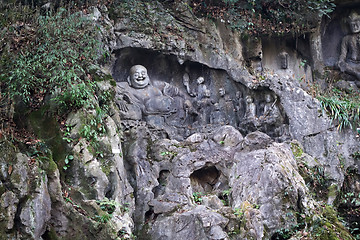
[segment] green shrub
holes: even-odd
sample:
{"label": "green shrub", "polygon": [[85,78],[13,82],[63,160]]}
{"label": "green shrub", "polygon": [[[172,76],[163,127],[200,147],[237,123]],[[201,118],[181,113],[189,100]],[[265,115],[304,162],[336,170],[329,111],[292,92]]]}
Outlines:
{"label": "green shrub", "polygon": [[96,110],[96,116],[92,116],[88,118],[80,131],[81,136],[85,138],[93,146],[95,150],[97,150],[99,146],[99,137],[103,136],[106,132],[105,123],[105,113],[101,108],[97,107]]}
{"label": "green shrub", "polygon": [[327,94],[323,96],[318,96],[317,98],[320,102],[322,107],[330,116],[333,121],[337,121],[338,125],[338,130],[341,131],[342,129],[347,127],[355,129],[360,124],[359,120],[360,110],[360,102],[358,94],[348,94],[340,91],[334,88],[331,94]]}
{"label": "green shrub", "polygon": [[90,96],[92,96],[93,92],[91,87],[94,86],[90,83],[86,84],[85,82],[81,82],[81,83],[68,86],[63,89],[62,92],[55,96],[53,100],[58,104],[58,111],[60,114],[72,109],[78,109],[82,107],[93,107],[93,104],[91,102]]}
{"label": "green shrub", "polygon": [[193,195],[193,199],[195,203],[201,205],[203,200],[202,198],[203,194],[200,192],[194,192]]}
{"label": "green shrub", "polygon": [[104,198],[104,199],[100,201],[99,199],[97,202],[97,203],[103,211],[107,212],[108,214],[112,214],[117,209],[115,208],[119,205],[116,201],[112,200],[107,199],[109,198]]}
{"label": "green shrub", "polygon": [[8,31],[9,36],[7,40],[11,47],[10,52],[6,55],[8,59],[1,61],[0,79],[7,88],[11,98],[19,98],[26,103],[35,102],[42,102],[46,94],[57,92],[58,94],[56,100],[70,108],[79,108],[86,103],[92,88],[87,70],[89,65],[95,60],[99,52],[100,43],[96,40],[97,28],[91,21],[78,12],[71,14],[62,8],[60,8],[54,16],[50,13],[44,16],[38,16],[35,21],[30,22],[24,30],[26,34],[32,34],[33,38],[26,42],[16,46],[12,42],[16,36],[13,33],[10,27]]}

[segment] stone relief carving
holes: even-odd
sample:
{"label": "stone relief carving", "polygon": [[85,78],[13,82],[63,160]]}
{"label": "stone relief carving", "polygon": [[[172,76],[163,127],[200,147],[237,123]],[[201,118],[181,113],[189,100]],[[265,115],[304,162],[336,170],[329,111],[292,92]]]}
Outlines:
{"label": "stone relief carving", "polygon": [[257,106],[254,101],[254,99],[252,96],[248,95],[245,97],[246,103],[246,108],[245,112],[244,117],[241,121],[239,125],[239,128],[244,132],[247,130],[254,131],[258,129],[259,123],[257,113]]}
{"label": "stone relief carving", "polygon": [[210,123],[213,124],[225,125],[226,123],[226,117],[224,112],[222,111],[219,103],[215,103],[214,106],[214,110],[215,111],[211,112],[210,121]]}
{"label": "stone relief carving", "polygon": [[243,93],[241,91],[237,91],[235,97],[235,110],[237,117],[238,122],[240,122],[240,120],[244,118],[245,112],[245,104],[243,96]]}
{"label": "stone relief carving", "polygon": [[341,71],[349,74],[354,76],[360,80],[360,15],[352,11],[348,19],[348,23],[350,28],[350,34],[343,37],[341,44],[341,50],[339,58],[338,64],[337,64]]}
{"label": "stone relief carving", "polygon": [[276,107],[277,99],[276,97],[274,101],[273,102],[272,97],[270,94],[266,94],[265,97],[265,101],[263,115],[258,119],[261,121],[268,124],[272,124],[280,120],[281,116],[280,112],[277,106]]}
{"label": "stone relief carving", "polygon": [[281,69],[288,69],[289,54],[287,52],[283,51],[279,54],[280,61],[280,65]]}
{"label": "stone relief carving", "polygon": [[209,124],[210,122],[210,113],[212,112],[213,100],[209,97],[211,96],[210,91],[211,90],[205,89],[203,98],[197,102],[199,115],[200,116],[199,123],[202,124]]}
{"label": "stone relief carving", "polygon": [[[118,88],[122,94],[123,98],[118,99],[117,103],[121,111],[126,113],[129,108],[137,108],[141,109],[141,113],[146,116],[155,115],[163,115],[170,114],[177,111],[177,110],[174,98],[179,95],[179,90],[175,87],[168,84],[164,82],[151,82],[149,77],[147,73],[147,69],[140,65],[134,65],[130,70],[130,75],[127,82],[121,82],[117,84]],[[126,114],[126,118],[132,119],[136,119],[138,118],[129,114]]]}
{"label": "stone relief carving", "polygon": [[[117,89],[116,102],[120,110],[122,120],[144,122],[152,129],[163,132],[162,136],[166,136],[177,139],[184,139],[193,134],[199,132],[206,132],[219,125],[230,125],[235,127],[244,132],[259,130],[274,132],[273,129],[278,127],[284,123],[281,112],[278,106],[277,98],[269,94],[263,95],[244,93],[244,89],[233,87],[234,91],[226,92],[225,87],[218,88],[217,85],[211,82],[215,78],[209,78],[209,83],[205,85],[205,78],[202,76],[196,78],[197,73],[191,73],[188,68],[186,73],[181,73],[178,82],[174,81],[171,84],[164,81],[157,81],[150,79],[146,68],[141,65],[136,65],[130,68],[129,75],[126,80],[117,83]],[[127,123],[135,127],[137,124]],[[218,94],[214,94],[217,88]],[[191,83],[191,78],[194,79]]]}
{"label": "stone relief carving", "polygon": [[236,123],[236,117],[235,108],[232,100],[229,95],[228,93],[227,95],[224,88],[220,88],[219,91],[220,98],[219,99],[219,107],[224,111],[227,118],[225,123],[231,125],[235,125]]}
{"label": "stone relief carving", "polygon": [[198,100],[200,100],[204,97],[205,93],[205,92],[207,89],[206,85],[204,83],[205,79],[204,78],[200,76],[201,77],[198,77],[196,81],[197,81],[198,87],[197,85],[197,90],[196,94],[195,94]]}
{"label": "stone relief carving", "polygon": [[246,107],[245,118],[248,119],[255,120],[257,119],[256,112],[256,105],[255,105],[253,97],[250,96],[246,96]]}
{"label": "stone relief carving", "polygon": [[193,97],[195,96],[193,92],[191,91],[190,86],[190,78],[188,73],[185,73],[183,76],[183,83],[188,94]]}

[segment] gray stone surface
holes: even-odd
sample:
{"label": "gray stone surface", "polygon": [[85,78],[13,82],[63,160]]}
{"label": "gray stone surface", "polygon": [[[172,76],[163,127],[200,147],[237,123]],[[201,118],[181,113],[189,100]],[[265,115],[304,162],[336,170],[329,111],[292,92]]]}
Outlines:
{"label": "gray stone surface", "polygon": [[[360,164],[352,155],[359,147],[359,140],[351,130],[336,131],[336,127],[321,109],[318,101],[306,91],[312,80],[311,70],[322,72],[324,66],[333,67],[336,72],[341,39],[347,34],[339,20],[349,11],[336,15],[314,30],[309,39],[242,39],[223,23],[198,20],[181,1],[176,1],[179,16],[174,16],[159,3],[151,2],[141,5],[153,21],[155,11],[163,11],[158,26],[167,36],[159,40],[159,35],[144,33],[141,24],[124,18],[109,20],[107,7],[91,8],[88,17],[100,25],[99,37],[105,49],[111,51],[110,63],[97,70],[104,74],[112,74],[116,84],[115,88],[105,81],[97,84],[102,92],[109,90],[115,93],[115,97],[103,119],[104,132],[98,134],[98,145],[97,149],[80,132],[89,119],[96,117],[96,111],[83,109],[69,115],[65,123],[71,127],[69,153],[75,157],[66,171],[62,170],[64,159],[58,160],[51,169],[31,159],[12,145],[1,140],[0,173],[0,235],[10,239],[35,239],[48,238],[51,232],[64,239],[130,239],[132,233],[137,233],[139,239],[271,239],[278,230],[298,223],[297,211],[310,219],[322,217],[315,208],[319,206],[312,198],[304,180],[300,175],[296,160],[311,167],[319,166],[325,169],[327,178],[336,191],[342,186],[346,169]],[[100,207],[101,200],[115,205],[115,209],[106,225],[104,218],[110,214]],[[338,82],[338,87],[349,92],[356,82]],[[289,147],[296,144],[305,152],[295,157]],[[333,204],[335,196],[327,196],[327,203]],[[334,35],[334,40],[328,43],[323,39]],[[180,37],[169,29],[179,29]],[[131,69],[137,63],[144,66]]]}
{"label": "gray stone surface", "polygon": [[13,228],[14,226],[14,221],[17,208],[17,204],[19,203],[19,200],[13,192],[9,191],[7,192],[5,192],[1,197],[1,205],[2,209],[1,214],[1,221],[5,221],[7,230],[9,230]]}
{"label": "gray stone surface", "polygon": [[307,190],[303,179],[298,172],[296,161],[294,159],[291,150],[287,144],[272,143],[270,146],[252,150],[248,152],[236,152],[234,156],[234,164],[230,179],[230,187],[232,187],[232,207],[244,209],[246,225],[252,225],[244,227],[248,229],[253,229],[254,232],[246,232],[244,236],[248,237],[252,236],[256,239],[268,238],[277,229],[296,223],[295,213],[302,210],[296,208],[298,201],[302,201],[302,197],[306,194]]}
{"label": "gray stone surface", "polygon": [[50,210],[51,212],[51,203],[50,196],[47,189],[47,179],[46,177],[40,181],[33,195],[34,199],[29,199],[21,209],[20,218],[21,222],[24,227],[24,231],[30,235],[32,239],[40,239],[43,234],[47,228],[47,224],[48,224],[51,217]]}
{"label": "gray stone surface", "polygon": [[[180,142],[173,140],[159,140],[150,145],[150,136],[145,134],[145,129],[139,129],[134,143],[124,148],[131,151],[130,155],[134,166],[138,166],[135,170],[135,178],[137,189],[136,214],[137,224],[146,223],[143,234],[150,234],[152,239],[180,239],[186,236],[193,239],[229,239],[225,229],[231,228],[231,224],[227,226],[230,217],[223,223],[217,226],[209,220],[203,220],[209,218],[208,213],[217,212],[221,217],[224,205],[219,199],[225,190],[229,190],[227,203],[234,209],[242,209],[245,219],[241,238],[269,238],[278,229],[296,223],[295,211],[302,211],[296,207],[298,202],[306,198],[307,189],[303,180],[299,173],[289,145],[275,143],[264,133],[256,132],[248,134],[244,139],[234,127],[226,126],[215,130],[214,139],[224,139],[224,143],[215,142],[210,138],[205,138],[201,140]],[[192,215],[200,208],[205,215],[196,218]],[[196,202],[195,193],[203,196],[201,202]],[[138,174],[142,164],[145,168]],[[145,148],[152,154],[144,153]],[[137,148],[135,144],[144,148]],[[195,219],[201,221],[195,223]]]}
{"label": "gray stone surface", "polygon": [[165,217],[156,221],[152,229],[150,230],[149,235],[152,239],[174,239],[178,240],[183,239],[229,239],[225,233],[222,228],[227,224],[228,220],[219,214],[211,211],[207,209],[203,206],[198,206],[190,211],[182,213],[177,213],[170,217]]}

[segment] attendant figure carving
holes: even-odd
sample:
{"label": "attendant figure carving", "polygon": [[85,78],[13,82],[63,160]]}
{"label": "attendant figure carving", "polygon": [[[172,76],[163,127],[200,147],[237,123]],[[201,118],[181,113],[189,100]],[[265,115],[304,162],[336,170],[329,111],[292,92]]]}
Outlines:
{"label": "attendant figure carving", "polygon": [[235,112],[235,108],[233,103],[229,95],[227,94],[226,93],[224,88],[220,88],[219,91],[220,98],[219,99],[219,103],[220,109],[224,112],[227,117],[227,119],[226,124],[235,125],[236,121]]}
{"label": "attendant figure carving", "polygon": [[280,61],[280,65],[281,69],[288,69],[288,64],[289,66],[288,62],[289,56],[287,52],[284,51],[279,54]]}
{"label": "attendant figure carving", "polygon": [[246,107],[245,118],[248,120],[257,120],[256,111],[256,106],[254,102],[254,99],[250,96],[246,96]]}
{"label": "attendant figure carving", "polygon": [[259,119],[260,120],[266,124],[271,124],[282,123],[280,110],[279,109],[276,104],[277,102],[277,97],[273,102],[272,97],[270,94],[266,94],[265,97],[264,113],[263,114]]}
{"label": "attendant figure carving", "polygon": [[190,78],[188,73],[185,73],[183,76],[183,83],[188,94],[192,97],[196,96],[195,95],[191,90],[190,85]]}
{"label": "attendant figure carving", "polygon": [[196,97],[198,101],[202,99],[204,97],[205,93],[205,92],[207,89],[206,85],[204,83],[204,78],[200,76],[200,77],[197,78],[197,84],[198,84],[197,88]]}
{"label": "attendant figure carving", "polygon": [[224,113],[224,112],[221,111],[219,103],[215,103],[214,106],[214,111],[211,113],[210,118],[210,123],[213,124],[217,124],[224,125],[226,122],[226,117]]}
{"label": "attendant figure carving", "polygon": [[202,124],[206,124],[210,123],[210,114],[212,110],[212,106],[214,102],[211,100],[210,95],[211,97],[210,90],[206,89],[204,95],[204,96],[198,103],[198,111],[200,114],[200,123]]}
{"label": "attendant figure carving", "polygon": [[244,118],[245,112],[245,103],[243,97],[243,93],[241,91],[237,91],[236,94],[235,109],[237,116],[238,122],[239,122]]}
{"label": "attendant figure carving", "polygon": [[279,108],[277,96],[274,96],[270,94],[266,94],[265,97],[265,102],[263,115],[259,117],[259,123],[261,126],[260,130],[265,132],[273,136],[279,137],[279,139],[283,138],[288,135],[288,127],[285,123],[285,119],[281,112],[280,108]]}
{"label": "attendant figure carving", "polygon": [[184,126],[190,127],[191,124],[199,120],[198,119],[199,114],[193,106],[190,100],[185,100],[184,105],[185,115]]}

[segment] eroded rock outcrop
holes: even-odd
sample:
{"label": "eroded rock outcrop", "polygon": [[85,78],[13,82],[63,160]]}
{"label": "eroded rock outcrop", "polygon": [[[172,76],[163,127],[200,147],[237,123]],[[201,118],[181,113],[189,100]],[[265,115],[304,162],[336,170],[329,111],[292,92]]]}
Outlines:
{"label": "eroded rock outcrop", "polygon": [[[312,41],[289,38],[282,40],[267,38],[243,39],[221,22],[214,23],[196,19],[185,6],[179,3],[177,11],[172,12],[156,1],[137,5],[149,13],[149,19],[156,20],[164,35],[150,33],[144,22],[131,21],[124,15],[110,20],[107,7],[92,8],[88,16],[100,26],[100,40],[112,54],[110,63],[95,72],[100,79],[98,96],[111,93],[111,100],[106,109],[101,106],[99,98],[94,96],[94,107],[79,109],[62,120],[62,134],[56,121],[38,112],[29,117],[28,128],[48,145],[48,151],[39,151],[40,160],[27,155],[7,141],[1,139],[0,174],[0,235],[10,239],[131,239],[135,235],[140,239],[283,239],[286,232],[296,239],[307,237],[353,239],[339,221],[333,208],[324,204],[319,199],[333,205],[349,167],[357,169],[357,161],[353,154],[359,147],[359,140],[351,129],[338,132],[318,103],[308,92],[308,82],[312,82],[311,66],[320,71],[324,66],[319,45],[313,45],[320,41],[320,27],[311,37]],[[329,181],[320,197],[311,195],[318,185],[312,174]],[[314,66],[305,65],[302,57],[312,58]],[[305,49],[311,44],[311,54]]]}

